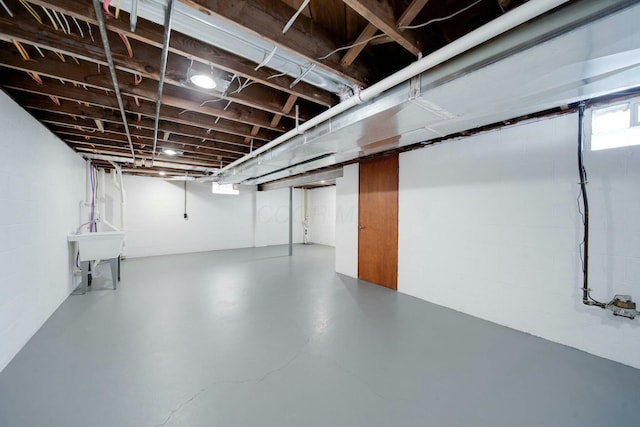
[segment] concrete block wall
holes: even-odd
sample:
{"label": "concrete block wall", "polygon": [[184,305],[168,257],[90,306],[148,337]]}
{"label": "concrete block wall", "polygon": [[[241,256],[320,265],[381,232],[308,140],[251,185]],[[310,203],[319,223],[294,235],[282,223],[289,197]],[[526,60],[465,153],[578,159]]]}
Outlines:
{"label": "concrete block wall", "polygon": [[[212,194],[210,183],[187,181],[187,203],[186,210],[188,218],[184,220],[185,204],[184,181],[167,181],[159,177],[147,177],[124,175],[124,182],[126,197],[125,220],[126,242],[126,257],[140,257],[250,247],[254,245],[254,223],[255,191],[254,187],[242,187],[239,195],[226,195]],[[120,213],[120,193],[112,184],[110,179],[106,179],[107,185],[107,217],[110,222],[117,226]]]}
{"label": "concrete block wall", "polygon": [[309,203],[308,203],[310,219],[310,242],[330,246],[335,246],[336,230],[336,186],[328,186],[309,190]]}
{"label": "concrete block wall", "polygon": [[75,153],[10,99],[4,92],[0,92],[0,183],[0,369],[1,371],[73,290],[72,281],[73,256],[68,247],[67,234],[75,230],[80,223],[79,202],[84,198],[85,176],[85,162]]}
{"label": "concrete block wall", "polygon": [[[582,237],[582,225],[577,203],[578,191],[577,144],[578,122],[575,114],[521,124],[400,155],[399,228],[399,291],[435,303],[629,365],[640,368],[640,319],[629,320],[612,316],[610,312],[583,305],[581,301],[582,274],[579,247]],[[587,151],[585,158],[589,179],[588,189],[591,202],[591,286],[594,298],[607,302],[615,293],[630,294],[640,301],[640,214],[640,146],[593,152]]]}
{"label": "concrete block wall", "polygon": [[[187,181],[187,209],[188,219],[184,220],[184,181],[167,181],[159,177],[147,177],[124,175],[126,197],[125,224],[126,234],[126,257],[139,257],[252,247],[289,244],[289,188],[270,191],[256,191],[255,186],[240,186],[240,195],[228,195],[212,194],[210,183]],[[114,225],[118,225],[120,216],[120,194],[109,177],[105,180],[107,185],[106,206],[107,219]],[[294,190],[294,243],[302,243],[302,190]]]}
{"label": "concrete block wall", "polygon": [[336,179],[336,214],[335,249],[335,264],[336,272],[353,277],[358,277],[358,205],[359,183],[359,164],[351,164],[343,167],[343,177]]}
{"label": "concrete block wall", "polygon": [[[255,247],[265,246],[288,244],[289,240],[289,188],[282,188],[282,189],[267,191],[256,191],[255,219]],[[303,220],[303,201],[302,190],[298,189],[294,189],[293,200],[293,243],[302,243],[303,228],[302,224]]]}

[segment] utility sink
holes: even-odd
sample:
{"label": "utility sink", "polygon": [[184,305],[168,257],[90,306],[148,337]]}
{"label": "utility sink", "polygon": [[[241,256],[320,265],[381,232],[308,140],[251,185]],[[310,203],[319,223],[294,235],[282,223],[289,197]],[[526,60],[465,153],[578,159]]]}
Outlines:
{"label": "utility sink", "polygon": [[109,262],[111,269],[113,288],[115,290],[120,279],[120,255],[122,250],[125,233],[121,231],[107,231],[103,232],[99,232],[75,234],[69,234],[67,238],[69,242],[77,244],[79,261],[82,274],[82,287],[75,293],[85,294],[90,287],[92,279],[91,265],[91,261],[104,260]]}
{"label": "utility sink", "polygon": [[77,242],[79,254],[79,260],[83,261],[104,260],[116,258],[120,255],[125,235],[123,231],[106,231],[102,232],[98,232],[75,234],[68,234],[68,242]]}

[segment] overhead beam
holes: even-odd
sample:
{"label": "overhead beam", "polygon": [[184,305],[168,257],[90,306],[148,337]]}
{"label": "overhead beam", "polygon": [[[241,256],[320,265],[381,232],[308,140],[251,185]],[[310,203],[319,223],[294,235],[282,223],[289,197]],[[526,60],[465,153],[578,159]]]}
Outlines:
{"label": "overhead beam", "polygon": [[[194,166],[186,164],[163,162],[156,161],[153,168],[149,168],[145,167],[136,169],[136,171],[149,171],[150,173],[157,172],[163,168],[167,167],[173,169],[178,169],[184,172],[196,172],[200,174],[208,173],[219,168],[219,166]],[[128,164],[132,163],[130,158],[122,157],[118,152],[106,152],[102,154],[95,153],[90,150],[84,149],[83,157],[101,162],[113,161],[115,162]],[[82,148],[76,148],[79,152]]]}
{"label": "overhead beam", "polygon": [[[378,30],[376,26],[371,23],[369,23],[361,33],[352,46],[343,57],[341,61],[342,65],[347,66],[353,62],[356,58],[368,44],[378,44],[383,38],[386,43],[393,41],[389,36],[379,37],[375,39],[372,39]],[[411,24],[420,11],[425,7],[429,0],[413,0],[412,2],[403,13],[396,23],[396,26],[400,32],[404,31],[401,27]]]}
{"label": "overhead beam", "polygon": [[390,6],[385,3],[387,7],[378,0],[343,0],[346,4],[366,19],[372,24],[415,56],[421,55],[422,51],[419,41],[409,32],[402,32],[397,28],[396,21]]}
{"label": "overhead beam", "polygon": [[[234,149],[229,149],[216,142],[208,141],[195,141],[187,137],[175,137],[172,139],[158,139],[163,143],[181,145],[185,151],[192,153],[203,153],[215,156],[221,156],[236,159],[248,153],[248,150],[244,151],[238,151],[238,147],[230,146]],[[62,123],[58,123],[53,121],[43,120],[43,122],[48,124],[50,129],[58,135],[64,135],[95,138],[101,138],[110,140],[123,142],[123,133],[109,130],[102,132],[94,130],[90,131],[86,128],[82,127],[78,128]],[[137,144],[149,144],[153,142],[153,134],[149,135],[148,132],[134,134]]]}
{"label": "overhead beam", "polygon": [[[249,145],[245,143],[241,137],[237,137],[232,141],[218,138],[218,133],[212,132],[208,135],[205,130],[200,134],[196,135],[192,133],[187,134],[176,130],[175,124],[162,121],[160,130],[163,134],[168,132],[172,138],[178,138],[183,137],[190,138],[194,141],[193,145],[201,145],[205,144],[210,147],[237,154],[245,154],[249,152]],[[94,123],[92,119],[82,118],[73,119],[72,117],[61,114],[56,114],[49,112],[40,112],[36,111],[34,115],[41,122],[57,126],[69,128],[75,128],[80,127],[84,128],[95,129]],[[153,127],[151,122],[146,120],[141,122],[135,122],[135,137],[153,138]],[[113,133],[123,134],[124,130],[120,124],[109,121],[102,121],[102,125],[105,131]],[[265,144],[261,141],[254,141],[254,147],[259,147]],[[223,134],[225,138],[234,136],[231,135]],[[193,128],[198,131],[201,129]]]}
{"label": "overhead beam", "polygon": [[318,59],[340,47],[328,34],[312,22],[308,17],[300,14],[286,34],[281,33],[284,27],[296,10],[281,1],[263,0],[179,0],[207,15],[216,17],[231,25],[238,27],[280,48],[293,53],[307,61],[350,81],[355,84],[366,87],[369,72],[362,64],[353,64],[349,67],[342,67],[338,59],[333,55],[325,59]]}
{"label": "overhead beam", "polygon": [[[335,105],[338,97],[330,93],[305,82],[300,82],[291,88],[294,78],[287,76],[272,77],[277,73],[266,67],[255,70],[255,63],[232,53],[212,46],[192,37],[173,31],[169,46],[170,52],[196,61],[201,62],[257,82],[289,94],[293,94],[309,101],[328,107]],[[131,31],[128,24],[127,13],[121,12],[123,18],[118,20],[112,19],[107,20],[107,28],[112,31],[119,32],[131,39],[140,41],[158,48],[162,48],[162,26],[145,20],[138,20],[135,32]],[[31,0],[30,3],[49,8],[93,24],[97,23],[94,10],[87,7],[87,3],[79,0]]]}
{"label": "overhead beam", "polygon": [[278,126],[279,123],[283,116],[283,114],[287,114],[291,111],[297,99],[298,98],[294,95],[290,95],[288,99],[283,108],[282,114],[276,114],[272,120],[271,124],[272,128],[274,126]]}
{"label": "overhead beam", "polygon": [[[126,154],[120,147],[107,144],[96,144],[82,140],[64,139],[63,141],[68,144],[73,146],[74,149],[80,152],[91,153],[100,156],[106,156],[113,155],[122,156]],[[177,168],[181,166],[185,167],[189,166],[195,170],[198,168],[205,168],[214,170],[220,168],[220,162],[213,161],[211,162],[202,161],[195,159],[185,159],[178,157],[163,156],[157,163],[165,164],[170,163],[173,167]],[[150,160],[151,153],[140,153],[141,161]],[[230,163],[222,161],[224,163]]]}
{"label": "overhead beam", "polygon": [[367,25],[355,41],[352,46],[341,59],[341,63],[343,66],[347,66],[351,64],[357,57],[367,45],[370,39],[378,32],[378,28],[374,25],[372,23],[368,23]]}
{"label": "overhead beam", "polygon": [[[54,31],[49,27],[17,15],[13,20],[0,19],[0,39],[7,41],[15,40],[36,46],[43,49],[52,50],[98,65],[107,65],[107,61],[103,51],[87,41],[81,38]],[[236,93],[226,95],[216,92],[207,91],[183,85],[189,63],[185,58],[176,58],[174,54],[170,57],[168,67],[171,71],[167,74],[166,83],[182,90],[191,91],[204,100],[213,97],[225,99],[232,102],[273,114],[281,111],[285,98],[271,89],[260,85],[254,85]],[[150,83],[155,82],[154,88],[159,80],[159,71],[156,64],[159,50],[154,47],[138,43],[134,49],[135,55],[131,59],[118,43],[112,43],[114,63],[119,70],[144,76],[143,83]],[[313,116],[318,111],[303,113],[302,120],[306,120]],[[122,80],[133,82],[132,75]],[[155,88],[154,93],[149,99],[155,99]],[[263,115],[265,122],[271,122]],[[163,98],[163,103],[167,103],[168,99]],[[90,76],[96,72],[92,68]],[[33,68],[40,67],[34,63]],[[145,82],[146,78],[153,81]],[[235,105],[231,109],[238,109]]]}
{"label": "overhead beam", "polygon": [[274,190],[289,187],[299,187],[319,182],[325,180],[332,180],[343,176],[343,167],[300,175],[276,181],[271,183],[267,183],[259,185],[259,190],[264,191]]}
{"label": "overhead beam", "polygon": [[[47,79],[44,85],[40,85],[28,77],[16,74],[12,72],[5,72],[6,78],[0,83],[6,87],[44,95],[52,95],[64,99],[85,102],[94,105],[111,108],[119,108],[114,97],[108,96],[98,89],[91,88],[85,89],[68,84],[63,84],[56,80]],[[270,116],[263,112],[231,108],[227,109],[214,103],[204,105],[202,100],[194,101],[181,98],[174,88],[170,87],[166,91],[163,97],[164,105],[169,106],[210,116],[209,120],[214,122],[217,116],[253,126],[257,125],[261,127],[271,128],[271,121]],[[138,107],[133,99],[134,95],[151,101],[155,95],[153,91],[132,84],[127,87],[129,98],[123,99],[125,110],[131,113],[140,113],[148,116],[155,117],[155,110],[153,106],[141,102]]]}
{"label": "overhead beam", "polygon": [[[198,113],[188,112],[181,114],[179,110],[168,107],[161,110],[161,118],[164,122],[167,130],[173,133],[178,133],[197,137],[219,139],[230,143],[246,145],[243,140],[250,132],[251,128],[243,124],[231,124],[221,119],[217,124],[212,119],[207,122],[202,120],[206,117]],[[40,95],[13,91],[12,95],[27,109],[59,114],[65,114],[71,117],[88,117],[110,121],[115,123],[119,122],[116,115],[112,109],[107,109],[75,102],[64,102],[59,106],[55,105],[51,100]],[[255,137],[261,141],[269,141],[280,135],[272,131],[261,129]],[[142,124],[151,116],[143,115]],[[137,121],[134,125],[138,125]]]}
{"label": "overhead beam", "polygon": [[[159,140],[159,146],[180,146],[180,150],[183,151],[182,159],[209,160],[214,161],[223,159],[233,161],[241,157],[244,154],[234,154],[222,152],[218,150],[212,149],[203,144],[197,148],[191,146],[187,146],[175,141]],[[115,134],[108,132],[103,133],[97,132],[91,134],[78,130],[64,128],[54,131],[63,138],[83,138],[89,143],[106,143],[119,144],[124,148],[127,148],[122,145],[128,141],[119,134]],[[144,147],[152,146],[154,140],[146,138],[143,140],[137,139],[136,144],[144,144]]]}

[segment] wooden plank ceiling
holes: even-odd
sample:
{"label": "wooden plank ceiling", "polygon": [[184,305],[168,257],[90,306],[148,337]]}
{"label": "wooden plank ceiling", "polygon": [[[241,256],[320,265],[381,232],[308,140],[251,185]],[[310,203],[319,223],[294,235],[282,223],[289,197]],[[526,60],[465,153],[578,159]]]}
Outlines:
{"label": "wooden plank ceiling", "polygon": [[[139,18],[134,32],[130,29],[130,15],[122,11],[116,16],[116,0],[104,15],[111,50],[133,148],[129,144],[126,129],[115,93],[93,3],[88,0],[2,0],[0,11],[0,86],[21,106],[79,153],[136,159],[135,164],[125,165],[129,174],[203,176],[238,159],[295,127],[296,111],[302,123],[339,102],[338,95],[290,76],[176,31],[171,32],[158,126],[157,146],[154,153],[154,132],[164,26]],[[254,34],[326,71],[359,87],[368,86],[493,19],[522,2],[505,0],[318,0],[179,0],[192,8],[194,14],[208,14],[233,24],[238,31]],[[194,67],[212,68],[232,82],[224,92],[199,88],[188,82],[187,73]],[[416,28],[405,28],[453,14],[452,18]],[[302,5],[302,11],[285,34],[282,30]],[[162,151],[169,147],[179,153],[170,157]],[[112,168],[108,162],[97,160],[103,167]]]}

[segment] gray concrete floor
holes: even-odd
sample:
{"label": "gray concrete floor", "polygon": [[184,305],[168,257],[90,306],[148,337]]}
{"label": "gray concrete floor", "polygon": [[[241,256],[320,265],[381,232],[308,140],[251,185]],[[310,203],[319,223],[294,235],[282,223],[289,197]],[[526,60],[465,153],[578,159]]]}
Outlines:
{"label": "gray concrete floor", "polygon": [[120,289],[112,291],[106,277],[95,279],[93,293],[69,297],[0,375],[0,427],[251,426],[603,426],[640,424],[640,371],[335,273],[332,247],[296,245],[294,258],[286,257],[286,246],[125,260]]}

